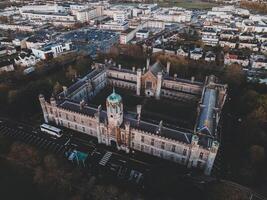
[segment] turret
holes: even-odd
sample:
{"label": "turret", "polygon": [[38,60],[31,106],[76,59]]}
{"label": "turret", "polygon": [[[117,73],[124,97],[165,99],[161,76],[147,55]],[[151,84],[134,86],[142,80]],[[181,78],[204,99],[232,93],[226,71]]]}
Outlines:
{"label": "turret", "polygon": [[140,68],[137,70],[137,80],[136,91],[136,95],[140,96],[141,90],[141,82],[142,72]]}
{"label": "turret", "polygon": [[42,109],[44,120],[47,124],[48,122],[48,114],[46,104],[46,102],[44,97],[41,93],[39,96],[39,101]]}
{"label": "turret", "polygon": [[170,66],[171,64],[169,60],[167,63],[166,69],[168,76],[170,72]]}
{"label": "turret", "polygon": [[162,82],[162,72],[158,72],[157,76],[157,80],[156,95],[156,99],[160,99],[161,90]]}
{"label": "turret", "polygon": [[204,172],[206,175],[210,175],[212,170],[213,165],[216,157],[219,146],[219,142],[214,140],[212,143],[212,145],[211,145],[207,161],[206,163]]}
{"label": "turret", "polygon": [[114,88],[113,91],[111,95],[109,95],[106,101],[107,113],[108,118],[108,122],[109,126],[112,126],[117,127],[121,125],[123,121],[123,105],[121,96],[118,93],[117,95]]}
{"label": "turret", "polygon": [[150,62],[150,58],[147,58],[146,63],[146,69],[149,70]]}

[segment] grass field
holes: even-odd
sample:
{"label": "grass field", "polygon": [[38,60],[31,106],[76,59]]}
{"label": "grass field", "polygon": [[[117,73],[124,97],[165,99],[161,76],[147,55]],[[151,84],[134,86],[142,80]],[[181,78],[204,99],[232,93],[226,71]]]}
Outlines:
{"label": "grass field", "polygon": [[209,9],[217,5],[217,4],[209,2],[204,2],[200,0],[166,0],[160,0],[158,1],[157,1],[160,6],[169,7],[175,6],[180,7],[182,7],[188,9]]}

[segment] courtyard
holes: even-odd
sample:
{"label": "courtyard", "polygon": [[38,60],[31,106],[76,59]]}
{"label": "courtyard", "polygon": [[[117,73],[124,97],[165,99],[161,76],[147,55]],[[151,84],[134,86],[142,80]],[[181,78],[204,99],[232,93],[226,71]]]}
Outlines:
{"label": "courtyard", "polygon": [[[124,108],[124,112],[136,114],[136,105],[142,105],[141,119],[153,123],[158,124],[162,119],[164,126],[173,127],[173,128],[177,127],[187,129],[193,129],[195,124],[197,112],[197,102],[191,102],[193,101],[188,102],[170,99],[164,98],[157,100],[153,98],[149,98],[144,96],[137,96],[134,91],[129,90],[121,88],[115,88],[115,92],[122,96],[123,104]],[[89,101],[89,105],[96,107],[96,106],[101,105],[104,110],[106,110],[106,99],[112,92],[112,87],[106,87],[96,95],[93,99]]]}

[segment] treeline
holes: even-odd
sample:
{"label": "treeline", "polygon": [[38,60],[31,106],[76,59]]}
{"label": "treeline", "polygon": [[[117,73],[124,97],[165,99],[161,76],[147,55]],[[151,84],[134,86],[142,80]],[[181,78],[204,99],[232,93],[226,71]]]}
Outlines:
{"label": "treeline", "polygon": [[137,199],[140,195],[136,193],[134,195],[133,193],[108,182],[98,179],[92,173],[77,167],[74,167],[63,158],[55,155],[40,151],[32,146],[17,142],[12,142],[8,139],[0,136],[0,190],[2,198],[11,200],[20,199],[36,199],[45,200],[49,199],[68,200],[99,199],[97,200],[114,199],[122,200],[125,199]]}
{"label": "treeline", "polygon": [[15,72],[0,74],[0,103],[1,115],[6,115],[9,117],[13,117],[21,119],[26,119],[39,113],[40,111],[40,106],[38,100],[38,95],[41,93],[45,95],[48,99],[52,94],[56,94],[62,91],[62,86],[68,86],[74,82],[77,78],[86,74],[91,69],[91,65],[92,61],[90,57],[83,55],[71,54],[67,54],[54,59],[50,60],[43,61],[37,65],[34,73],[30,75],[26,76],[19,70]]}
{"label": "treeline", "polygon": [[240,6],[243,8],[252,10],[265,14],[267,14],[267,3],[265,2],[266,3],[262,2],[252,2],[244,0],[245,1],[241,1],[240,4]]}

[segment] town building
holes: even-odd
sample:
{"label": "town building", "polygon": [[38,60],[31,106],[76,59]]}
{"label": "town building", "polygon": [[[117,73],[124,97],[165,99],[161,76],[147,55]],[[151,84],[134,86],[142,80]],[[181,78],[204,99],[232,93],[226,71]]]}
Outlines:
{"label": "town building", "polygon": [[[159,61],[151,65],[148,58],[147,66],[142,69],[136,69],[128,70],[120,67],[115,67],[115,63],[109,62],[102,64],[95,64],[92,71],[69,88],[64,88],[64,91],[57,96],[51,98],[49,102],[45,100],[43,95],[39,96],[45,122],[52,123],[87,134],[96,138],[99,143],[130,153],[138,151],[172,161],[191,168],[199,168],[207,175],[211,174],[212,169],[217,152],[220,144],[219,139],[220,132],[218,127],[221,111],[226,98],[227,85],[219,84],[216,77],[212,76],[207,77],[204,82],[198,82],[193,79],[191,80],[180,79],[169,75],[170,67],[169,61],[165,67]],[[158,99],[165,98],[175,101],[183,100],[188,102],[195,101],[199,101],[197,111],[197,117],[194,128],[191,130],[182,129],[166,126],[163,121],[156,123],[145,121],[142,117],[142,106],[137,104],[137,110],[135,115],[127,114],[124,106],[123,99],[115,90],[106,98],[106,108],[89,106],[89,103],[95,96],[105,88],[110,87],[124,88],[132,91],[133,95]]]}

